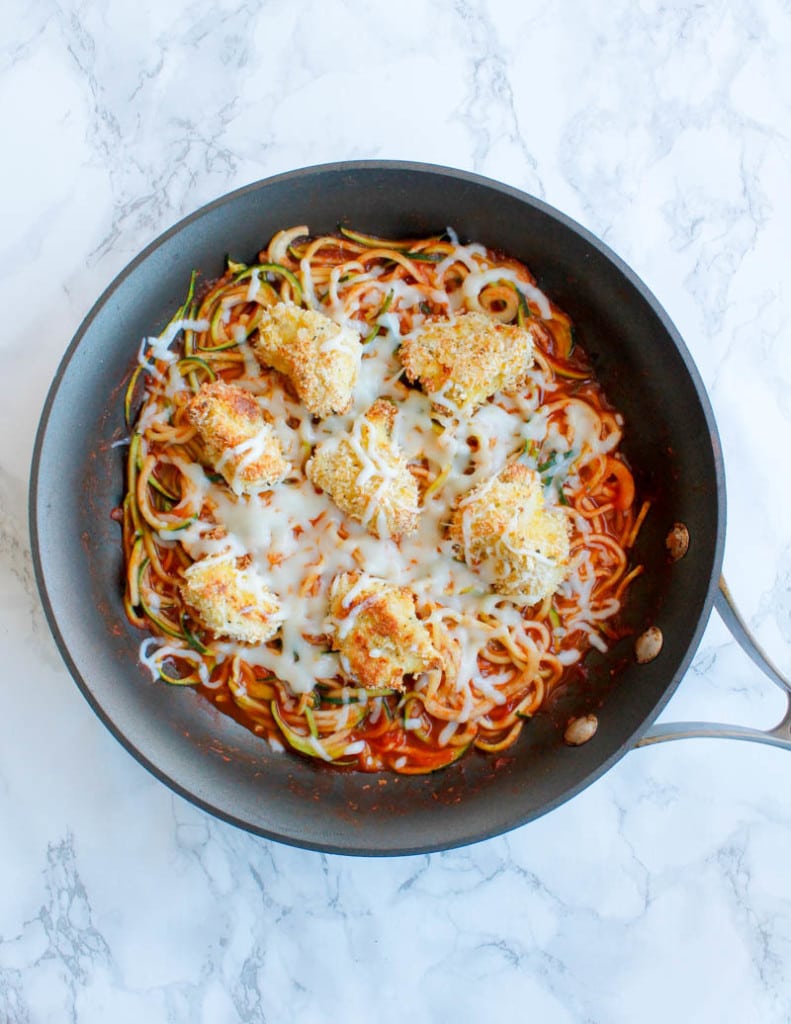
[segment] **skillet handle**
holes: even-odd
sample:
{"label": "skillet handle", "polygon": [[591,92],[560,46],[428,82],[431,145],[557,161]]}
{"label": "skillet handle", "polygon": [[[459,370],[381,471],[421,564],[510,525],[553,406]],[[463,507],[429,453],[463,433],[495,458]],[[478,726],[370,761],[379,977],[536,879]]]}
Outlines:
{"label": "skillet handle", "polygon": [[639,747],[682,738],[727,738],[753,741],[791,750],[791,683],[770,660],[750,632],[734,603],[725,579],[721,577],[715,600],[715,607],[734,638],[757,666],[787,695],[786,711],[782,719],[774,728],[767,730],[725,724],[696,722],[660,724],[650,727],[635,746]]}

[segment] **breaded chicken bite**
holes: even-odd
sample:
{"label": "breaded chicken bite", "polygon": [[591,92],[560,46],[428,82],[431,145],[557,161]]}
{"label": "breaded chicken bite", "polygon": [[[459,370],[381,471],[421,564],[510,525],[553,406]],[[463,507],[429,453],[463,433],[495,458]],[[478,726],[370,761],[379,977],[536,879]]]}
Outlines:
{"label": "breaded chicken bite", "polygon": [[272,638],[284,620],[279,598],[267,588],[263,580],[255,570],[249,567],[240,568],[238,559],[229,552],[206,557],[195,562],[184,573],[184,580],[180,589],[184,601],[201,624],[219,636],[249,644],[261,644]]}
{"label": "breaded chicken bite", "polygon": [[412,533],[418,526],[418,489],[404,455],[391,439],[397,410],[394,403],[378,398],[363,416],[358,417],[349,433],[328,439],[317,446],[305,469],[308,479],[328,494],[343,512],[362,523],[370,533],[381,538],[394,537]]}
{"label": "breaded chicken bite", "polygon": [[399,587],[359,572],[336,575],[330,590],[329,622],[333,637],[333,647],[340,652],[344,672],[367,688],[386,688],[403,690],[405,675],[416,675],[433,668],[442,668],[442,659],[432,642],[429,632],[416,616],[414,595],[408,587]]}
{"label": "breaded chicken bite", "polygon": [[257,339],[253,343],[254,354],[263,365],[271,366],[289,378],[300,401],[315,417],[324,418],[334,413],[344,413],[350,408],[354,388],[358,379],[362,350],[359,338],[353,331],[336,323],[325,315],[290,303],[281,302],[263,310]]}
{"label": "breaded chicken bite", "polygon": [[466,312],[451,320],[430,319],[412,335],[404,339],[400,349],[401,361],[411,382],[419,382],[437,408],[452,413],[470,414],[489,397],[499,391],[512,389],[522,383],[533,361],[534,343],[531,329],[501,323],[482,313]]}
{"label": "breaded chicken bite", "polygon": [[278,436],[270,424],[265,421],[258,403],[250,393],[238,387],[217,380],[203,385],[187,406],[187,416],[196,429],[206,461],[223,477],[236,494],[252,493],[272,486],[284,477],[291,468],[284,458]]}
{"label": "breaded chicken bite", "polygon": [[545,509],[540,476],[523,464],[517,463],[508,466],[499,474],[470,490],[460,501],[451,519],[450,538],[458,547],[468,565],[477,570],[500,592],[523,597],[532,605],[555,593],[567,574],[570,552],[567,518],[560,509]]}

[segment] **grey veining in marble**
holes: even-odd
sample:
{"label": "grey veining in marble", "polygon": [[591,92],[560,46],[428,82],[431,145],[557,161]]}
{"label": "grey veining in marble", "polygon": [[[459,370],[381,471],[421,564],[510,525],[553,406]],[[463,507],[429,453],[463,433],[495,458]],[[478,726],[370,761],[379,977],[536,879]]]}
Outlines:
{"label": "grey veining in marble", "polygon": [[[781,0],[518,3],[513,0],[406,0],[393,4],[205,0],[90,4],[76,0],[10,0],[4,9],[0,70],[4,155],[0,181],[0,307],[5,311],[0,382],[0,629],[5,653],[0,738],[0,1020],[9,1024],[348,1021],[533,1020],[548,1024],[665,1024],[666,1020],[782,1024],[791,1018],[791,757],[752,745],[695,741],[634,752],[577,799],[528,827],[462,851],[382,861],[327,857],[266,843],[212,819],[163,788],[114,743],[73,685],[51,639],[35,592],[26,523],[29,462],[39,413],[59,359],[91,304],[129,259],[181,216],[233,188],[283,170],[328,160],[383,157],[421,160],[475,170],[540,196],[603,237],[644,278],[676,322],[700,369],[719,421],[728,478],[727,578],[747,620],[781,669],[791,671],[791,349],[788,256],[791,233],[791,8]],[[714,619],[665,719],[706,718],[769,726],[782,712],[782,701]]]}

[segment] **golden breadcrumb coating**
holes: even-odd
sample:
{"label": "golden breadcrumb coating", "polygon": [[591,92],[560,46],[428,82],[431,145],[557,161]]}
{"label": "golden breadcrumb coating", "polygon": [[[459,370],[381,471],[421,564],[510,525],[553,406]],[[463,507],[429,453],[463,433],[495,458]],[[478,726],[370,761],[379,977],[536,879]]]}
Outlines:
{"label": "golden breadcrumb coating", "polygon": [[501,473],[470,490],[460,501],[451,520],[450,537],[459,548],[467,564],[476,569],[500,592],[524,597],[531,604],[539,602],[556,591],[567,575],[570,552],[567,516],[559,509],[545,509],[541,481],[537,473],[519,462],[506,467]]}
{"label": "golden breadcrumb coating", "polygon": [[261,644],[272,638],[282,623],[280,600],[266,586],[261,576],[249,567],[239,568],[237,558],[229,553],[207,557],[193,563],[184,573],[184,581],[180,588],[183,599],[203,626],[220,636],[248,644]]}
{"label": "golden breadcrumb coating", "polygon": [[299,399],[311,414],[320,418],[348,411],[358,377],[362,350],[360,341],[353,331],[339,325],[323,314],[289,303],[281,302],[262,311],[258,337],[252,342],[255,355],[262,364],[272,367],[288,377]]}
{"label": "golden breadcrumb coating", "polygon": [[187,406],[187,414],[190,421],[196,428],[204,456],[210,465],[223,477],[236,494],[251,493],[271,487],[286,475],[291,467],[284,458],[278,436],[270,424],[265,421],[258,403],[249,392],[219,380],[203,385]]}
{"label": "golden breadcrumb coating", "polygon": [[340,652],[343,671],[367,688],[385,687],[403,691],[405,675],[416,675],[433,668],[442,668],[442,657],[433,645],[429,632],[416,616],[414,595],[408,587],[398,587],[358,572],[337,575],[331,585],[329,610],[333,635],[333,647]]}
{"label": "golden breadcrumb coating", "polygon": [[530,329],[501,323],[482,313],[468,311],[451,320],[429,319],[412,335],[404,339],[400,349],[400,357],[410,382],[418,381],[437,408],[454,413],[469,414],[495,392],[512,389],[520,385],[533,362],[534,342]]}
{"label": "golden breadcrumb coating", "polygon": [[396,405],[384,399],[377,399],[363,416],[358,417],[349,433],[328,439],[317,446],[305,469],[308,479],[328,494],[343,512],[362,523],[370,533],[380,538],[397,537],[414,532],[418,524],[418,489],[404,455],[390,438],[397,413]]}

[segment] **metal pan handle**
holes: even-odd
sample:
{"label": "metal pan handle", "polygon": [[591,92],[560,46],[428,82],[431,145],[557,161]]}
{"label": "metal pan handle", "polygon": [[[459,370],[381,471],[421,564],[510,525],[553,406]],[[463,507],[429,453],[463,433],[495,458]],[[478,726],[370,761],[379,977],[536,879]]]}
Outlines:
{"label": "metal pan handle", "polygon": [[736,607],[724,578],[721,578],[715,600],[715,607],[734,638],[753,661],[786,695],[787,705],[783,718],[774,728],[767,730],[717,723],[691,722],[661,724],[652,726],[635,745],[639,747],[681,738],[727,738],[753,741],[791,750],[791,682],[781,673],[764,652],[751,633]]}

